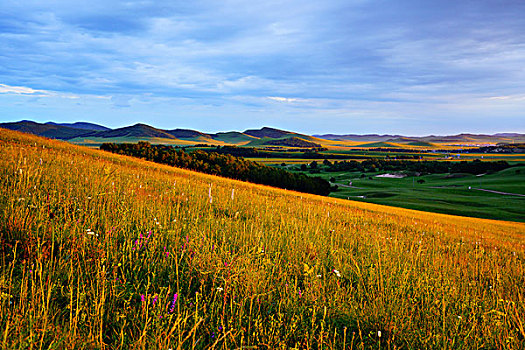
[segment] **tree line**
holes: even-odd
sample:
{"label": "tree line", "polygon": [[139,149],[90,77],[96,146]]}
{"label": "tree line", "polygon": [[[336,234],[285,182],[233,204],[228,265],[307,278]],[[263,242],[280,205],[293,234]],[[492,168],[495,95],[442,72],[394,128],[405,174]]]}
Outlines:
{"label": "tree line", "polygon": [[327,162],[323,163],[328,166],[327,171],[333,172],[344,171],[359,171],[363,172],[386,171],[408,171],[417,172],[423,174],[456,173],[480,174],[496,172],[510,167],[507,161],[483,162],[479,160],[469,161],[448,162],[444,161],[419,161],[397,160],[370,159],[361,162],[353,161],[336,161],[333,163]]}
{"label": "tree line", "polygon": [[321,195],[329,195],[331,188],[329,182],[320,178],[307,176],[303,174],[295,174],[282,169],[267,166],[227,154],[221,154],[199,150],[189,153],[171,146],[159,145],[152,145],[148,142],[141,141],[135,144],[127,143],[105,143],[101,145],[101,149],[109,152],[141,158],[146,160],[201,172],[249,182],[303,192]]}

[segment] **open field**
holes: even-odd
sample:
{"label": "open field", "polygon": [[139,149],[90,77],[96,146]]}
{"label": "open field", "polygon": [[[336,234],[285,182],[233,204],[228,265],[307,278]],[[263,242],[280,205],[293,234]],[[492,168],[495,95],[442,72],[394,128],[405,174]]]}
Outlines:
{"label": "open field", "polygon": [[0,340],[2,349],[35,348],[139,348],[230,349],[245,347],[264,349],[369,349],[425,349],[524,348],[525,336],[525,224],[435,214],[280,190],[206,175],[6,130],[0,130],[0,264]]}
{"label": "open field", "polygon": [[[313,175],[322,177],[328,180],[335,177],[335,184],[339,185],[338,191],[332,192],[330,196],[367,202],[448,214],[525,222],[525,166],[512,167],[492,174],[479,176],[468,174],[433,174],[414,177],[410,176],[399,178],[387,178],[377,177],[378,173],[370,172],[365,173],[357,172],[323,172]],[[302,173],[309,174],[308,170]],[[350,181],[352,185],[348,186]]]}

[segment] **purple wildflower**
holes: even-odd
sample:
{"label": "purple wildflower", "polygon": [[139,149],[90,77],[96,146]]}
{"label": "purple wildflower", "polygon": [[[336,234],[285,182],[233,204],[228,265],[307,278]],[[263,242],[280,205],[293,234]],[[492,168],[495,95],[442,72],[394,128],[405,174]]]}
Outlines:
{"label": "purple wildflower", "polygon": [[143,293],[141,296],[141,302],[144,302],[145,300],[145,296]]}
{"label": "purple wildflower", "polygon": [[176,302],[178,298],[178,294],[176,292],[173,297],[172,304],[171,303],[170,313],[173,313],[174,311]]}
{"label": "purple wildflower", "polygon": [[153,300],[152,303],[154,307],[155,304],[158,300],[158,296],[156,295]]}

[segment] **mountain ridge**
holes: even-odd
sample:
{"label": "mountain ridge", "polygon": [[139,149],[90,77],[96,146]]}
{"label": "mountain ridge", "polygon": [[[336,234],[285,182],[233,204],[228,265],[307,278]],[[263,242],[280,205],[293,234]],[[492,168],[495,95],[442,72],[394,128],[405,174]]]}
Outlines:
{"label": "mountain ridge", "polygon": [[243,132],[235,131],[211,133],[207,133],[196,130],[179,128],[171,129],[161,129],[142,123],[113,129],[97,124],[87,122],[59,123],[52,122],[40,123],[28,120],[22,120],[18,122],[0,123],[0,127],[24,132],[46,137],[70,141],[74,143],[93,142],[119,142],[135,142],[142,139],[146,141],[153,140],[157,143],[181,144],[188,145],[192,143],[199,144],[219,145],[226,144],[258,147],[268,145],[277,145],[286,146],[297,145],[301,147],[317,147],[321,145],[345,145],[349,142],[360,143],[357,147],[370,147],[374,144],[381,143],[392,143],[421,147],[430,146],[436,143],[455,143],[472,144],[525,142],[525,134],[508,132],[504,133],[486,134],[464,133],[453,135],[406,136],[394,134],[319,134],[309,135],[265,126],[259,129],[248,129]]}

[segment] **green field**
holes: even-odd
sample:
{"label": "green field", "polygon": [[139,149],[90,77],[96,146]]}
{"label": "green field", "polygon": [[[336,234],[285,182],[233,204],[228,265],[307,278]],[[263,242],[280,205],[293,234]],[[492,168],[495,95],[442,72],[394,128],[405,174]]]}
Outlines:
{"label": "green field", "polygon": [[[402,178],[385,178],[375,177],[380,173],[366,173],[364,178],[360,172],[322,172],[313,176],[320,176],[328,180],[334,177],[339,190],[329,195],[334,197],[387,205],[433,212],[475,217],[525,222],[525,166],[519,166],[506,169],[496,173],[479,176],[467,174],[435,174],[416,177],[409,176]],[[511,193],[515,195],[490,192],[485,190]],[[290,170],[295,171],[296,167],[286,166]],[[423,184],[417,181],[424,180]],[[311,175],[308,171],[304,173]],[[348,186],[350,180],[352,185]]]}

